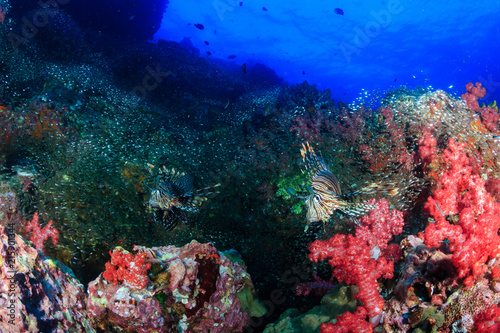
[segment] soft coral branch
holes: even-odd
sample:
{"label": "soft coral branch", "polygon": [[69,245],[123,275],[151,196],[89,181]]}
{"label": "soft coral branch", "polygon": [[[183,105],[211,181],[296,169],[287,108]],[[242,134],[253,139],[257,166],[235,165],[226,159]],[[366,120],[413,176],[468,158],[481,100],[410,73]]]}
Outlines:
{"label": "soft coral branch", "polygon": [[[465,278],[464,285],[469,286],[481,275],[487,270],[487,262],[489,258],[495,258],[500,252],[500,237],[497,232],[500,227],[500,203],[496,202],[492,195],[486,191],[484,180],[478,175],[474,173],[467,156],[462,150],[466,145],[457,143],[451,138],[448,147],[443,154],[448,167],[439,180],[437,189],[424,206],[436,222],[427,226],[424,236],[427,247],[438,247],[444,239],[448,239],[450,249],[453,253],[452,261],[457,269],[460,278]],[[452,224],[446,219],[450,215],[458,216],[457,224]]]}
{"label": "soft coral branch", "polygon": [[43,252],[44,246],[44,241],[51,237],[53,245],[57,245],[59,238],[59,232],[53,226],[53,222],[51,219],[49,222],[43,229],[39,222],[38,212],[35,212],[32,220],[26,224],[26,230],[31,233],[30,240],[34,243],[36,250]]}

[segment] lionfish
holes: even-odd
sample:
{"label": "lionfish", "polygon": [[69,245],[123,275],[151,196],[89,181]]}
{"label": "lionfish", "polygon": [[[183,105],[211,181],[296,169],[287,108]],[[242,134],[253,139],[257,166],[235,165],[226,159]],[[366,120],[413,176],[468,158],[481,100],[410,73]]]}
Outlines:
{"label": "lionfish", "polygon": [[[207,196],[212,193],[213,189],[221,185],[220,184],[196,190],[194,189],[193,180],[190,176],[173,168],[169,170],[164,166],[160,168],[158,174],[153,173],[154,166],[148,163],[149,171],[151,176],[144,181],[144,185],[151,190],[151,196],[149,200],[149,205],[154,211],[154,218],[155,222],[164,226],[166,230],[172,230],[177,226],[179,221],[184,222],[187,226],[189,223],[186,213],[197,213],[202,203],[207,200]],[[151,180],[156,180],[154,189],[146,184]]]}
{"label": "lionfish", "polygon": [[301,152],[305,168],[303,172],[307,174],[311,184],[312,193],[306,197],[300,197],[305,200],[307,208],[306,218],[309,223],[320,221],[327,222],[334,211],[338,210],[348,216],[353,218],[361,216],[376,207],[366,203],[354,202],[348,199],[356,196],[366,194],[370,195],[379,192],[383,192],[393,196],[399,192],[398,188],[378,183],[373,183],[357,191],[342,195],[340,184],[337,178],[331,173],[323,159],[315,153],[312,147],[307,143],[302,145]]}

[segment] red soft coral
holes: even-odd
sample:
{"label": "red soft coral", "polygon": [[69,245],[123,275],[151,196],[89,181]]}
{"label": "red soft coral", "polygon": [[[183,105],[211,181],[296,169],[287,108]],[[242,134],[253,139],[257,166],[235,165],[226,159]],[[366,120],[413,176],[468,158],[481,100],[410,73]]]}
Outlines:
{"label": "red soft coral", "polygon": [[403,213],[395,209],[389,212],[389,204],[387,200],[382,199],[377,202],[375,200],[371,200],[367,203],[374,205],[375,203],[375,209],[372,210],[360,219],[361,224],[362,225],[356,228],[356,237],[365,240],[369,246],[373,249],[376,247],[381,250],[385,250],[387,248],[387,244],[392,237],[402,232],[404,224]]}
{"label": "red soft coral", "polygon": [[45,240],[46,240],[50,237],[54,245],[57,245],[59,238],[59,232],[53,226],[53,222],[51,219],[49,222],[43,229],[39,222],[38,212],[35,212],[32,220],[26,224],[26,231],[31,233],[30,240],[34,243],[36,250],[43,252],[44,244]]}
{"label": "red soft coral", "polygon": [[423,165],[423,166],[426,171],[430,164],[438,160],[437,153],[437,147],[436,149],[437,142],[433,135],[432,136],[431,130],[426,128],[423,133],[422,137],[419,140],[418,156]]}
{"label": "red soft coral", "polygon": [[486,107],[481,108],[480,111],[481,118],[482,122],[486,128],[490,131],[494,133],[498,133],[498,131],[497,124],[500,119],[500,116],[497,109],[488,107],[484,106]]}
{"label": "red soft coral", "polygon": [[[357,228],[356,236],[350,235],[337,234],[325,241],[316,240],[309,247],[311,261],[317,261],[327,259],[333,268],[333,275],[338,281],[357,285],[359,290],[355,297],[363,302],[363,310],[358,309],[356,322],[365,321],[358,318],[360,313],[364,313],[363,318],[368,316],[373,327],[378,325],[384,305],[384,301],[378,291],[377,279],[381,277],[392,278],[394,265],[392,261],[377,253],[387,248],[387,244],[393,235],[401,233],[404,223],[402,212],[395,210],[389,211],[389,204],[386,200],[382,199],[377,202],[373,200],[370,204],[375,204],[375,208],[361,219],[362,225]],[[351,322],[352,314],[345,314],[334,326],[340,329],[346,317],[347,322]],[[390,252],[396,254],[397,250],[395,245],[390,248]],[[339,330],[337,332],[349,332],[349,327],[347,331]]]}
{"label": "red soft coral", "polygon": [[476,86],[474,87],[473,83],[469,82],[466,86],[467,93],[462,94],[461,96],[462,100],[464,100],[469,108],[475,111],[479,111],[480,109],[477,99],[480,98],[484,97],[486,93],[486,89],[484,88],[480,82],[476,82]]}
{"label": "red soft coral", "polygon": [[383,276],[386,278],[392,278],[393,274],[393,261],[387,261],[384,257],[380,257],[376,260],[371,257],[371,247],[367,245],[365,241],[350,235],[337,234],[328,240],[323,241],[317,240],[309,246],[310,254],[309,259],[316,262],[320,260],[328,259],[330,265],[334,267],[333,274],[339,281],[357,285],[360,291],[354,296],[362,301],[370,319],[374,326],[378,323],[384,304],[384,300],[379,296],[377,279]]}
{"label": "red soft coral", "polygon": [[492,304],[485,312],[478,314],[474,317],[474,328],[476,329],[475,333],[500,333],[500,309],[497,304]]}
{"label": "red soft coral", "polygon": [[[438,188],[428,200],[425,206],[436,222],[428,226],[425,231],[425,242],[428,247],[438,247],[443,240],[448,239],[450,249],[453,253],[452,261],[457,269],[460,278],[465,278],[464,285],[469,286],[481,275],[487,270],[486,262],[491,258],[495,258],[500,252],[500,237],[497,232],[500,227],[500,204],[485,190],[485,183],[479,175],[473,174],[467,155],[461,151],[465,144],[456,144],[452,137],[449,142],[449,146],[444,153],[445,160],[449,167],[443,174],[438,183]],[[445,216],[458,215],[458,221],[456,225],[449,223]]]}
{"label": "red soft coral", "polygon": [[134,255],[118,247],[111,253],[110,250],[111,262],[106,262],[106,270],[103,274],[103,276],[106,280],[111,282],[115,285],[122,281],[127,286],[138,290],[146,287],[149,282],[149,279],[147,275],[147,271],[151,266],[151,264],[145,262],[146,256],[143,252],[134,256]]}
{"label": "red soft coral", "polygon": [[359,307],[355,313],[347,312],[338,317],[336,324],[330,323],[323,324],[320,329],[320,333],[369,333],[373,332],[372,326],[365,320],[367,315],[366,311],[363,307]]}

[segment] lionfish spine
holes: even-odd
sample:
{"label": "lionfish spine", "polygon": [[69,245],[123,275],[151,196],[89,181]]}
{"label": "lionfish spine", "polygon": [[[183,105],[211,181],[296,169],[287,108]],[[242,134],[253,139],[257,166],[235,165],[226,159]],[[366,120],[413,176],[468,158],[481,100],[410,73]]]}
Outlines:
{"label": "lionfish spine", "polygon": [[305,171],[308,173],[313,174],[324,170],[328,170],[327,166],[323,159],[317,155],[312,147],[311,147],[307,141],[306,144],[302,144],[302,147],[300,151],[304,163]]}
{"label": "lionfish spine", "polygon": [[211,186],[200,189],[197,190],[195,195],[188,201],[187,205],[196,206],[197,206],[201,205],[204,201],[208,200],[207,196],[212,195],[210,194],[218,193],[218,191],[212,191],[216,188],[220,186],[220,184],[216,184]]}
{"label": "lionfish spine", "polygon": [[395,184],[391,183],[382,184],[381,182],[374,182],[356,191],[348,193],[344,196],[348,196],[371,195],[375,195],[380,193],[389,195],[390,196],[394,196],[398,194],[399,193],[399,189]]}
{"label": "lionfish spine", "polygon": [[355,217],[359,217],[364,215],[374,208],[377,208],[373,205],[365,203],[350,203],[344,208],[339,208],[344,214]]}

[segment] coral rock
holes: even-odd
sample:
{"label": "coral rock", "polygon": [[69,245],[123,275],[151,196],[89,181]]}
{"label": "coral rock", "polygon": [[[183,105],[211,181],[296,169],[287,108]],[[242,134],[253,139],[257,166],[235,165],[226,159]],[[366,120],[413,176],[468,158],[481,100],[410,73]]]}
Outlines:
{"label": "coral rock", "polygon": [[85,301],[86,295],[83,287],[74,276],[72,271],[61,263],[50,259],[32,247],[21,237],[13,233],[14,226],[7,225],[6,227],[0,225],[0,295],[0,332],[95,332],[92,327],[85,311]]}
{"label": "coral rock", "polygon": [[[255,315],[256,311],[249,306],[254,306],[259,303],[248,299],[253,293],[253,285],[241,261],[232,262],[226,255],[217,251],[211,243],[203,244],[193,241],[182,247],[168,246],[164,247],[148,248],[138,246],[134,247],[135,257],[145,258],[143,264],[150,264],[148,284],[139,290],[120,280],[109,282],[101,275],[89,285],[88,311],[93,318],[94,324],[104,330],[117,329],[142,332],[239,332],[250,320],[250,314]],[[244,297],[239,296],[244,293]],[[259,315],[263,315],[262,310]]]}

